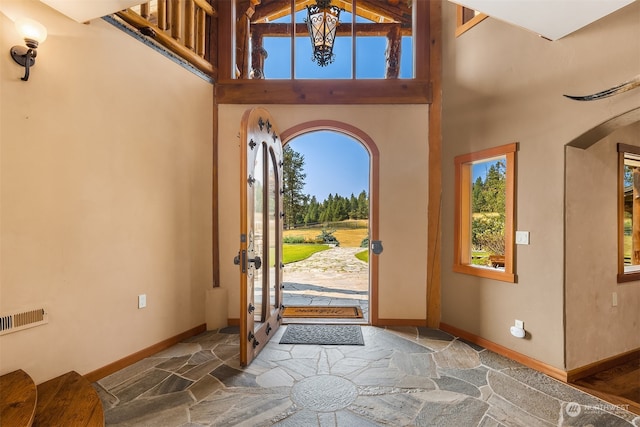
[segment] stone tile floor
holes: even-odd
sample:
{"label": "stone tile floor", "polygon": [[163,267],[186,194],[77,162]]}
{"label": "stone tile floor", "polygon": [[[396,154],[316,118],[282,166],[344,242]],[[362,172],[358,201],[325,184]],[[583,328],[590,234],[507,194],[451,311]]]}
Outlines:
{"label": "stone tile floor", "polygon": [[235,328],[206,332],[104,378],[94,384],[102,398],[107,426],[291,426],[295,427],[322,426],[362,427],[369,426],[478,426],[485,427],[506,426],[640,426],[640,417],[589,395],[485,349],[437,330],[424,328],[381,328],[363,326],[365,346],[283,345],[278,343],[284,329],[284,325],[250,367],[240,368],[238,359],[239,337]]}

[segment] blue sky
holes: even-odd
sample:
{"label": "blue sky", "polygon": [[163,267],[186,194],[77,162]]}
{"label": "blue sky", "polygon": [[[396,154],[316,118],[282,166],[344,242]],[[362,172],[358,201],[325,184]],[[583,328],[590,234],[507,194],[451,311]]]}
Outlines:
{"label": "blue sky", "polygon": [[[296,151],[304,155],[305,161],[306,184],[304,193],[317,196],[318,201],[324,200],[330,193],[348,197],[353,194],[357,196],[363,189],[369,194],[369,155],[365,148],[357,141],[345,135],[336,132],[322,131],[303,135],[293,140],[289,145]],[[312,50],[309,36],[295,38],[295,78],[334,79],[352,78],[352,39],[348,37],[337,37],[334,47],[335,61],[322,68],[312,61]],[[386,37],[356,37],[356,78],[384,79],[386,64],[385,54],[386,46]],[[264,38],[264,47],[268,53],[264,66],[265,79],[291,79],[291,37],[283,38]],[[412,42],[411,37],[403,37],[402,44],[400,78],[411,78],[413,73]],[[340,22],[351,22],[352,14],[343,11],[340,16]],[[303,22],[306,15],[306,9],[296,14],[296,22]],[[284,23],[291,22],[290,15],[274,21]],[[358,16],[357,22],[371,22]]]}
{"label": "blue sky", "polygon": [[315,195],[318,201],[323,201],[330,193],[348,197],[353,193],[356,197],[363,189],[369,194],[369,155],[364,146],[354,139],[346,135],[330,131],[318,131],[302,135],[292,140],[289,144],[291,148],[303,155],[305,160],[304,170],[306,174],[304,194]]}

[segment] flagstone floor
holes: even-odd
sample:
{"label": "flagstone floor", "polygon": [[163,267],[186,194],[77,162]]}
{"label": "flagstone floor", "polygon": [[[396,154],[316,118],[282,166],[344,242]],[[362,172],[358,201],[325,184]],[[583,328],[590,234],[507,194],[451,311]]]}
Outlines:
{"label": "flagstone floor", "polygon": [[384,329],[363,325],[364,346],[279,345],[284,325],[249,368],[240,368],[238,359],[239,335],[234,328],[206,332],[104,378],[94,384],[102,399],[107,426],[175,426],[186,427],[209,426],[290,426],[294,427],[329,426],[359,427],[374,426],[478,426],[482,427],[543,426],[640,426],[640,417],[582,392],[478,346],[470,344],[438,330],[423,328],[404,328]]}

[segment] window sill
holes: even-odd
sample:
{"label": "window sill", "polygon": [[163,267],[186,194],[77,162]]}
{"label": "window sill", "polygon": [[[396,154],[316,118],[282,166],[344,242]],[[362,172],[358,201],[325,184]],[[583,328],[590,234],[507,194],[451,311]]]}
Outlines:
{"label": "window sill", "polygon": [[454,264],[453,269],[454,272],[459,273],[475,276],[501,281],[509,283],[516,283],[516,275],[511,273],[495,269],[474,267],[469,265]]}
{"label": "window sill", "polygon": [[640,281],[640,272],[636,272],[632,273],[619,273],[617,276],[617,283],[625,283],[635,281]]}

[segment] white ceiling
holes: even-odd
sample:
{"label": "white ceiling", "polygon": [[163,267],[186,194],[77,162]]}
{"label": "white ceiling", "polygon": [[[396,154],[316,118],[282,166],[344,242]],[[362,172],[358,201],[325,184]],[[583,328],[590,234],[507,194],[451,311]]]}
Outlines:
{"label": "white ceiling", "polygon": [[[457,0],[453,2],[481,12],[492,17],[532,31],[551,40],[557,40],[629,4],[636,0]],[[86,22],[141,3],[143,0],[40,0],[46,4],[78,22]]]}
{"label": "white ceiling", "polygon": [[144,0],[39,0],[59,12],[78,22],[82,23],[97,18],[114,13],[127,8],[144,3]]}
{"label": "white ceiling", "polygon": [[557,40],[633,2],[636,0],[456,0],[452,2],[486,14],[492,17],[529,30],[551,40]]}

